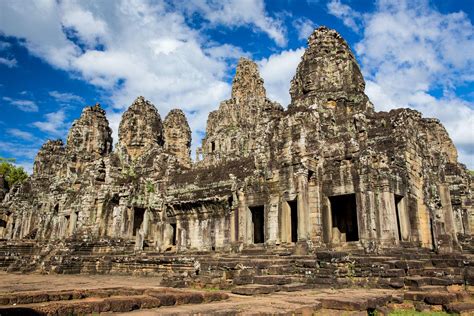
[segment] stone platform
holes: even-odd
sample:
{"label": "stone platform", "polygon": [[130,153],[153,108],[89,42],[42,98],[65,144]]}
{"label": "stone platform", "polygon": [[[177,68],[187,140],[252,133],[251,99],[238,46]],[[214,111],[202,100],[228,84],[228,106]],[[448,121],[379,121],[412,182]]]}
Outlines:
{"label": "stone platform", "polygon": [[0,315],[60,315],[102,313],[107,314],[156,315],[198,314],[215,315],[235,315],[239,314],[252,315],[274,314],[285,315],[364,315],[376,311],[383,316],[394,310],[405,309],[429,311],[445,311],[467,315],[474,313],[474,303],[471,288],[462,286],[425,286],[416,290],[400,289],[372,289],[362,288],[336,289],[326,288],[299,290],[288,294],[283,286],[278,292],[248,296],[232,294],[227,291],[186,289],[180,290],[157,286],[161,279],[154,277],[108,276],[100,275],[69,275],[9,274],[2,272],[0,276],[3,282],[0,286]]}
{"label": "stone platform", "polygon": [[[196,252],[192,253],[157,253],[150,251],[134,251],[133,243],[117,248],[113,240],[91,241],[76,241],[66,240],[49,247],[36,242],[3,242],[0,246],[0,268],[5,271],[0,277],[4,283],[0,290],[9,294],[20,291],[42,291],[40,297],[57,296],[57,291],[66,290],[67,301],[55,302],[43,298],[41,302],[31,301],[36,307],[45,305],[64,306],[65,310],[85,308],[94,311],[128,312],[134,309],[160,308],[159,312],[172,314],[197,312],[205,314],[274,313],[324,313],[329,309],[366,313],[376,309],[383,313],[390,309],[413,308],[420,310],[438,310],[473,313],[472,296],[474,289],[474,256],[469,253],[438,254],[427,250],[404,248],[385,249],[382,254],[367,254],[360,250],[346,251],[318,251],[314,253],[298,254],[298,245],[273,247],[268,252],[263,246],[246,248],[239,253]],[[175,303],[169,306],[152,298],[157,287],[176,288],[162,291],[175,292],[177,287],[185,289],[183,293],[192,293],[187,303],[201,303],[182,306]],[[99,287],[110,294],[81,295],[81,301],[74,300],[74,294],[89,289],[95,290]],[[221,303],[205,304],[209,300],[213,300],[219,291],[223,291],[231,298]],[[123,302],[123,294],[128,291],[130,303]],[[15,300],[3,301],[8,307]]]}

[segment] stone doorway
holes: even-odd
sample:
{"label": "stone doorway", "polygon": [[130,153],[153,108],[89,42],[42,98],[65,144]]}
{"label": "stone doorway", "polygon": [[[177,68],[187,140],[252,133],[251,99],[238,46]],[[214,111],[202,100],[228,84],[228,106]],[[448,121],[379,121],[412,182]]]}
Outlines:
{"label": "stone doorway", "polygon": [[341,195],[329,197],[331,208],[332,228],[333,232],[332,237],[332,242],[345,242],[358,241],[359,239],[357,217],[357,207],[355,194],[348,194],[344,195]]}
{"label": "stone doorway", "polygon": [[171,245],[176,246],[177,244],[177,227],[176,223],[171,223],[170,225],[172,229],[172,235],[171,233],[172,238],[171,241]]}
{"label": "stone doorway", "polygon": [[65,236],[69,236],[70,234],[70,215],[66,215],[64,216],[65,220],[64,229],[64,234]]}
{"label": "stone doorway", "polygon": [[262,205],[260,206],[255,206],[249,207],[252,216],[253,236],[253,243],[256,244],[260,243],[264,243],[264,206]]}
{"label": "stone doorway", "polygon": [[395,201],[395,206],[397,225],[398,234],[398,238],[400,241],[404,238],[402,238],[401,217],[400,211],[401,209],[401,202],[404,196],[394,195]]}
{"label": "stone doorway", "polygon": [[290,210],[291,234],[291,242],[295,242],[294,243],[298,241],[298,213],[297,202],[298,201],[294,200],[293,201],[289,201],[287,202],[289,206]]}
{"label": "stone doorway", "polygon": [[134,209],[133,228],[133,232],[132,230],[133,236],[136,236],[137,232],[140,228],[143,222],[144,218],[145,209],[144,208],[140,208],[136,207]]}

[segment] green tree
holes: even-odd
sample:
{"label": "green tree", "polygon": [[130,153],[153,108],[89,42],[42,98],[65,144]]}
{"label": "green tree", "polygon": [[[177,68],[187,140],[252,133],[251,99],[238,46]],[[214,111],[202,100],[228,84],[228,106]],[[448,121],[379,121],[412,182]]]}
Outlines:
{"label": "green tree", "polygon": [[23,167],[18,167],[14,165],[15,159],[11,158],[4,158],[0,157],[0,175],[4,177],[7,183],[9,188],[11,188],[14,184],[19,183],[25,180],[28,176],[28,174],[24,171]]}

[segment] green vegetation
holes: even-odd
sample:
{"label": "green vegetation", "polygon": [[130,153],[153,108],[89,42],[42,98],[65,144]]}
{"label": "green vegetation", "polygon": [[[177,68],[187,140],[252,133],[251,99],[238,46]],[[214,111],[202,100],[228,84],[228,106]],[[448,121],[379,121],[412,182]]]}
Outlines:
{"label": "green vegetation", "polygon": [[155,192],[154,185],[151,181],[148,180],[146,184],[146,188],[148,193],[153,193]]}
{"label": "green vegetation", "polygon": [[28,174],[24,171],[23,167],[18,167],[14,165],[15,161],[15,159],[9,158],[4,158],[0,157],[0,175],[2,175],[5,179],[7,183],[10,188],[16,183],[20,183],[25,180],[28,176]]}
{"label": "green vegetation", "polygon": [[469,172],[473,177],[474,175],[474,170],[470,170]]}

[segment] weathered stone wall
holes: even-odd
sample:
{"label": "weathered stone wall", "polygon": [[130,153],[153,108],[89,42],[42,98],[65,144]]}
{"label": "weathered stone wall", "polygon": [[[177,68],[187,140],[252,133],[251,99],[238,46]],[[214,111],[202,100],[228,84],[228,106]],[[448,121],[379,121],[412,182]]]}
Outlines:
{"label": "weathered stone wall", "polygon": [[472,203],[473,181],[465,167],[457,162],[457,152],[446,131],[437,120],[422,118],[419,112],[407,108],[377,113],[364,91],[365,83],[354,56],[347,44],[335,31],[322,27],[312,34],[291,86],[291,103],[287,110],[267,99],[263,81],[254,62],[241,58],[237,67],[230,99],[222,102],[217,110],[209,114],[206,135],[198,152],[199,160],[192,163],[190,156],[191,132],[183,111],[172,109],[163,122],[156,108],[142,97],[137,98],[124,114],[119,129],[119,141],[115,150],[111,151],[110,129],[101,106],[87,107],[71,129],[66,147],[59,141],[48,141],[37,155],[32,176],[21,186],[12,189],[6,196],[1,207],[5,226],[0,232],[0,238],[51,240],[65,238],[114,238],[134,243],[136,249],[154,249],[158,251],[238,251],[261,243],[268,247],[296,245],[298,250],[319,249],[363,249],[370,252],[406,245],[452,251],[459,248],[458,235],[471,235],[474,218]]}

